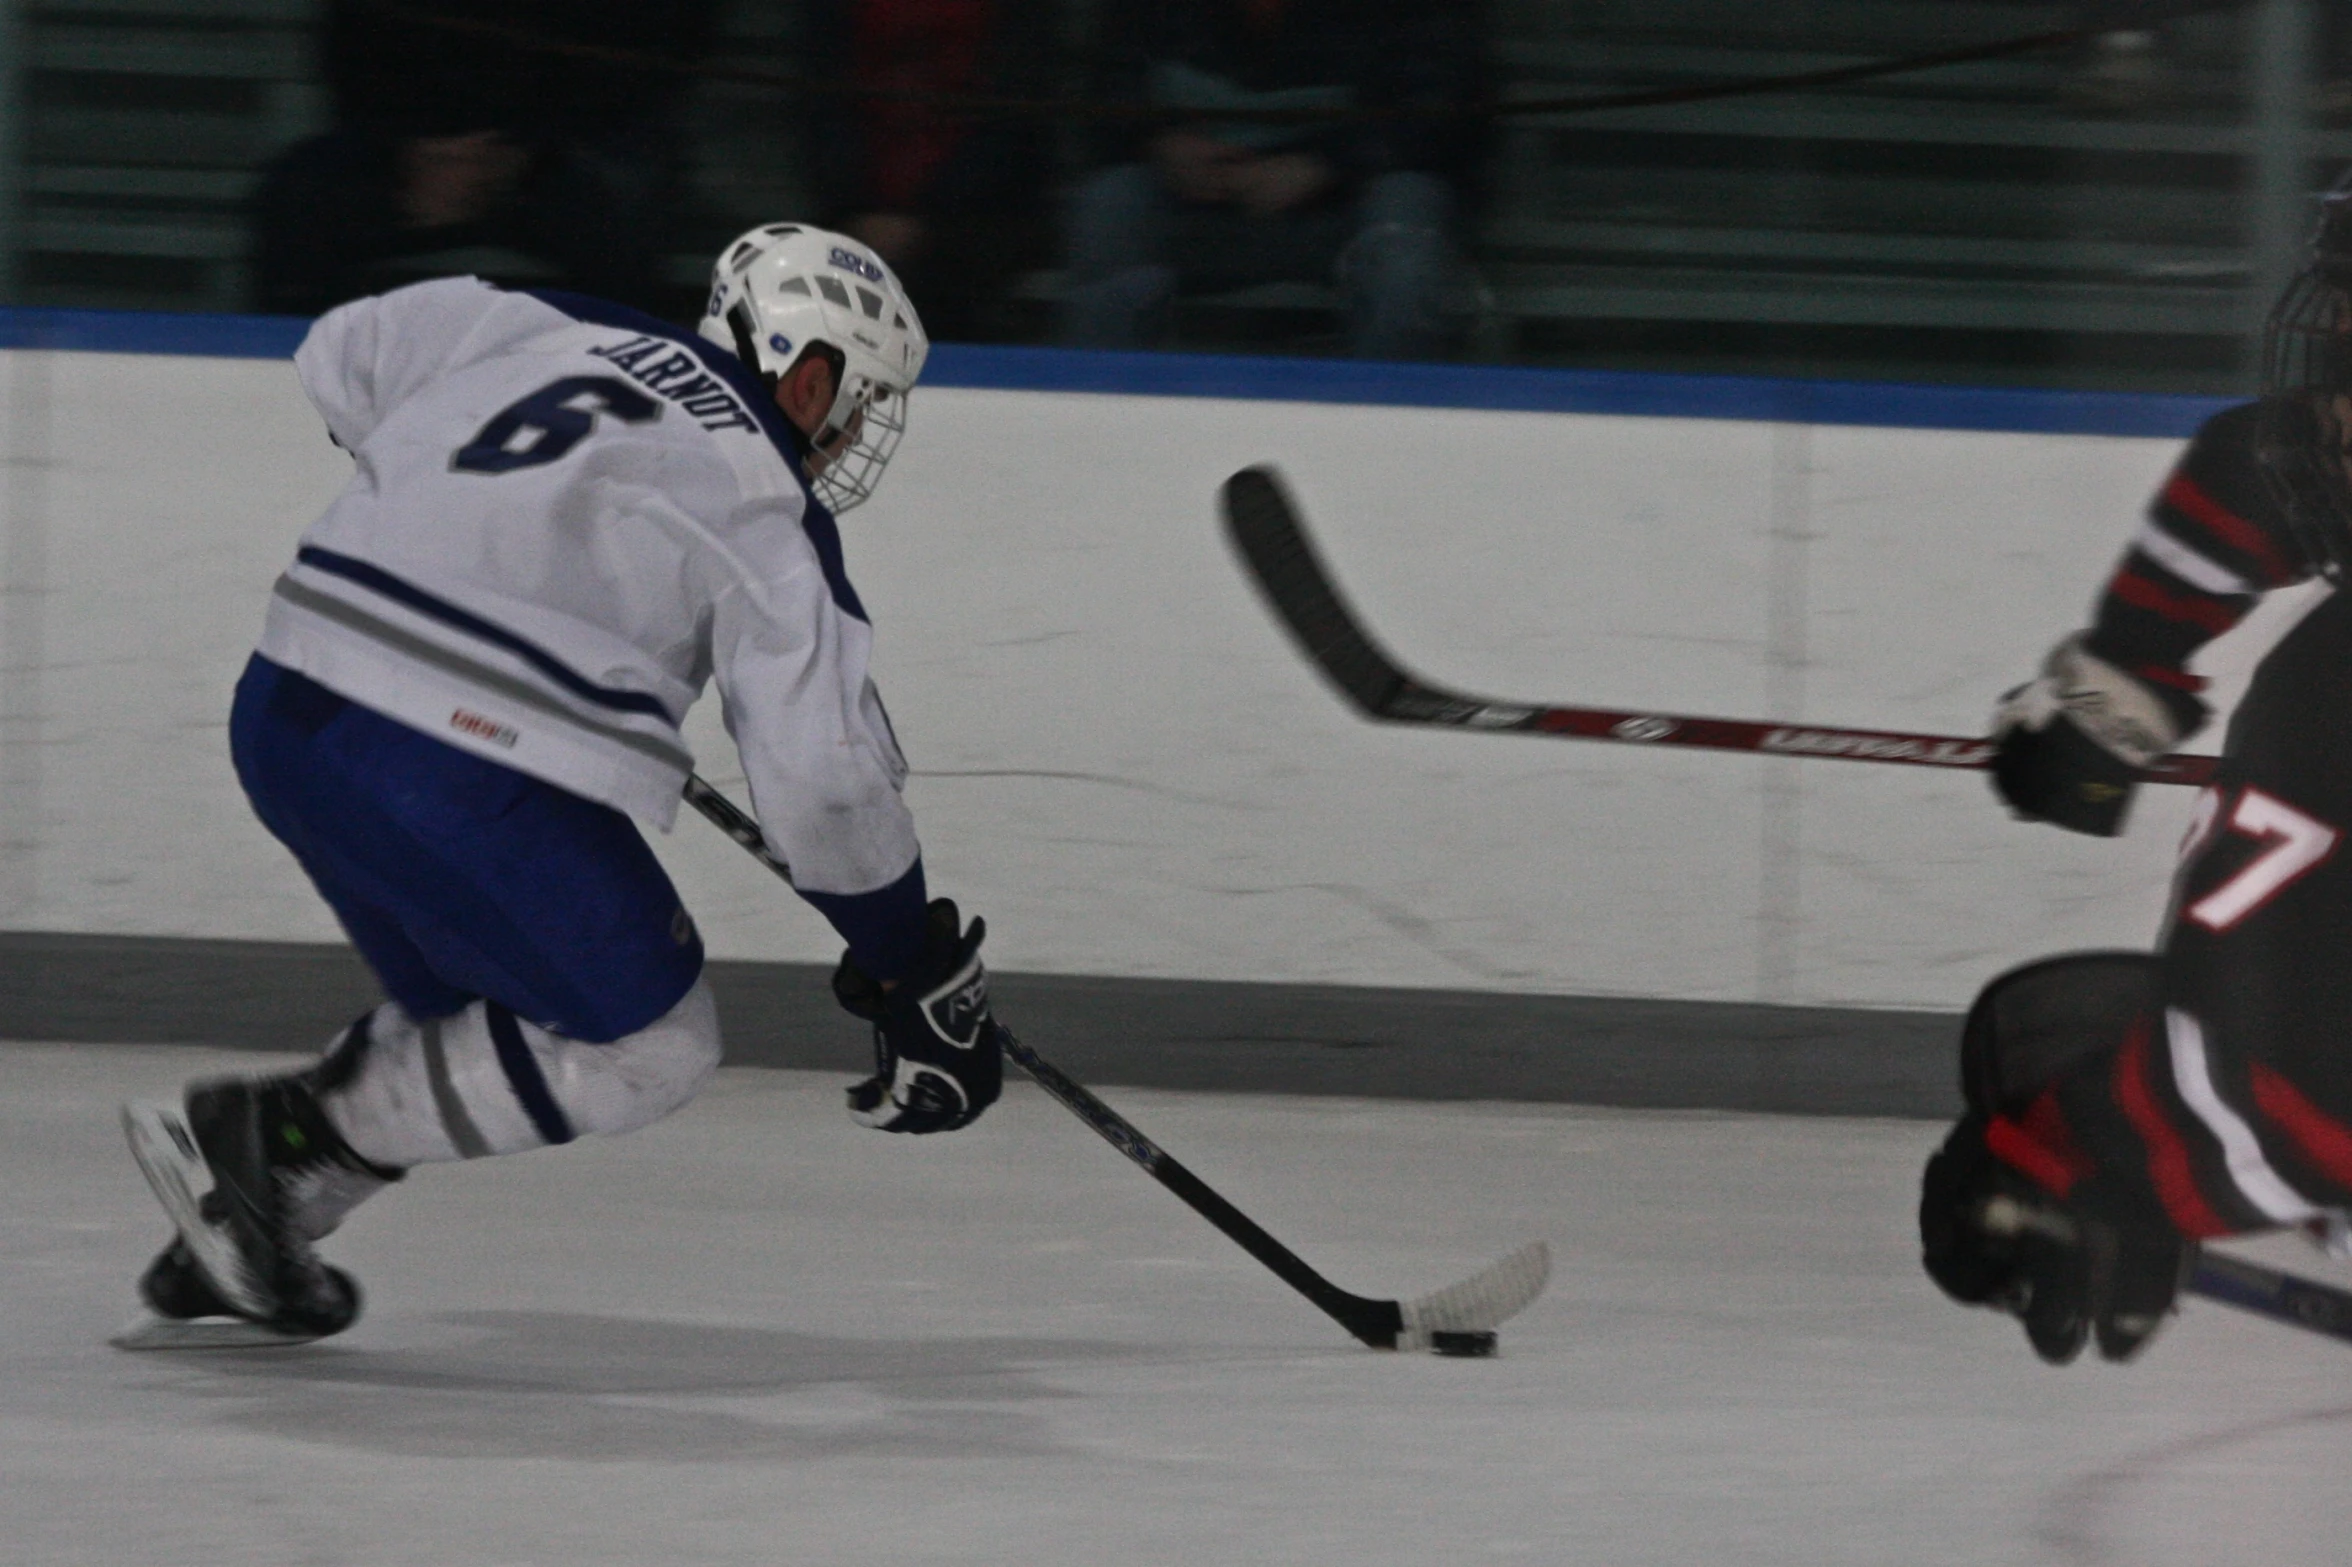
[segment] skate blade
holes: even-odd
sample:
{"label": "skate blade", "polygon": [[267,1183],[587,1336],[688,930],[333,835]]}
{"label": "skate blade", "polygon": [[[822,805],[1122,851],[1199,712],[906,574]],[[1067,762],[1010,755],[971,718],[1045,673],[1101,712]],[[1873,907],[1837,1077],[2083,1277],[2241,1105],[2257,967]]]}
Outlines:
{"label": "skate blade", "polygon": [[263,1317],[273,1312],[276,1302],[254,1284],[242,1253],[218,1226],[202,1216],[198,1179],[209,1189],[211,1173],[178,1111],[155,1105],[125,1105],[121,1113],[123,1129],[133,1157],[158,1200],[188,1246],[203,1274],[225,1302],[240,1311]]}
{"label": "skate blade", "polygon": [[265,1324],[222,1318],[189,1320],[149,1317],[128,1325],[106,1341],[114,1348],[136,1352],[257,1348],[291,1346],[313,1342],[322,1335],[277,1330]]}

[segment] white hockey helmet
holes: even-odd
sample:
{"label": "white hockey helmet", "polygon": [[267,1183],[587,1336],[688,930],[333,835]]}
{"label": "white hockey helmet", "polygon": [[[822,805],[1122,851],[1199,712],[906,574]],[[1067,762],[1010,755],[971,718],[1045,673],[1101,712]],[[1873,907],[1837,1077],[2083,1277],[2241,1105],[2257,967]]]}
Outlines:
{"label": "white hockey helmet", "polygon": [[908,394],[920,374],[930,346],[916,311],[895,275],[869,247],[847,236],[803,225],[779,223],[747,231],[728,246],[714,264],[711,291],[699,329],[701,336],[737,354],[771,388],[812,345],[829,348],[840,356],[836,401],[810,442],[822,460],[812,463],[811,487],[833,513],[845,512],[870,496],[906,428]]}

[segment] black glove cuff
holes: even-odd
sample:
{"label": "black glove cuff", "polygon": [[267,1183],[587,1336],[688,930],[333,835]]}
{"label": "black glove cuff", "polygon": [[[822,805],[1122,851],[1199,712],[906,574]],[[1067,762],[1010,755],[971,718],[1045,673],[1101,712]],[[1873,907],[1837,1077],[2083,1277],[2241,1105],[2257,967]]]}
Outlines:
{"label": "black glove cuff", "polygon": [[831,978],[832,991],[838,1004],[852,1015],[868,1022],[880,1021],[887,999],[880,983],[859,969],[845,952]]}

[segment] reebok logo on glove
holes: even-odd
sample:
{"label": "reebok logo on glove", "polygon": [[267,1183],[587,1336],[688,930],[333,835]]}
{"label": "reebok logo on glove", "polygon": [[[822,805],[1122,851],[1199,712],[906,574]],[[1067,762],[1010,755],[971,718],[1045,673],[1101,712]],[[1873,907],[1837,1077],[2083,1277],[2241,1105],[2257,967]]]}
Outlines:
{"label": "reebok logo on glove", "polygon": [[958,1048],[969,1049],[974,1043],[980,1022],[988,1013],[988,997],[985,973],[976,960],[970,969],[950,980],[949,984],[925,999],[925,1014],[935,1032],[947,1043]]}
{"label": "reebok logo on glove", "polygon": [[978,955],[986,925],[976,918],[963,930],[955,904],[942,898],[928,906],[925,949],[911,972],[887,991],[858,971],[846,956],[835,974],[834,991],[847,1010],[874,1023],[875,1073],[849,1090],[850,1114],[859,1124],[887,1131],[918,1134],[954,1130],[970,1123],[998,1097],[1001,1081],[1001,1042],[990,1012],[985,969]]}

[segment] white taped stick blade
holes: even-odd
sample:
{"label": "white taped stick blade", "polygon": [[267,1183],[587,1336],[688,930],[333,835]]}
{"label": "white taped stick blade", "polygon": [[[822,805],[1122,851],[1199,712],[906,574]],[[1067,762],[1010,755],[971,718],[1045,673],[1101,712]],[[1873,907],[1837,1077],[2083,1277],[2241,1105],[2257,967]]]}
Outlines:
{"label": "white taped stick blade", "polygon": [[1429,1348],[1431,1333],[1488,1333],[1532,1303],[1547,1285],[1551,1266],[1548,1245],[1539,1240],[1509,1254],[1473,1276],[1415,1300],[1399,1303],[1402,1323],[1397,1346],[1400,1350]]}

